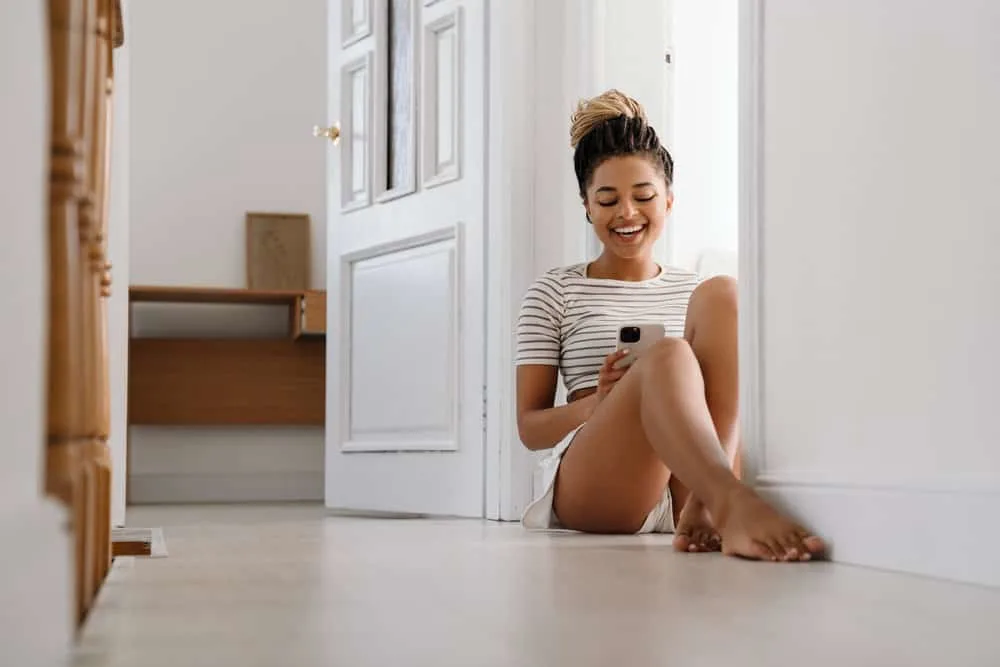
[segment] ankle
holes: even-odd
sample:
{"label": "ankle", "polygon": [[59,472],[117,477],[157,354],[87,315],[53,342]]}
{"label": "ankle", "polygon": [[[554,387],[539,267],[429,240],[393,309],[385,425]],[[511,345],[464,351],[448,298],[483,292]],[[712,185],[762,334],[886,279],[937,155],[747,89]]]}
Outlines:
{"label": "ankle", "polygon": [[724,525],[732,511],[733,507],[741,502],[741,499],[750,489],[738,481],[734,479],[732,484],[727,484],[714,495],[711,502],[706,504],[713,519],[718,527]]}

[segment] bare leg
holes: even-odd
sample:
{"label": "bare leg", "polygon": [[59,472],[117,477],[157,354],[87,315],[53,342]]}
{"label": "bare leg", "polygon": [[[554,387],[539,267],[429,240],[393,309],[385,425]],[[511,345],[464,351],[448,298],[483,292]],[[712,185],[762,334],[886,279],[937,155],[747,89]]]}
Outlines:
{"label": "bare leg", "polygon": [[560,468],[555,494],[555,510],[563,524],[572,529],[605,533],[629,533],[637,531],[662,494],[673,472],[708,509],[721,536],[724,553],[773,560],[785,560],[822,552],[824,543],[781,515],[734,477],[706,401],[706,389],[698,359],[687,341],[669,338],[645,356],[623,378],[595,412],[567,452]]}
{"label": "bare leg", "polygon": [[[693,295],[688,309],[685,336],[697,358],[705,386],[705,396],[718,438],[737,477],[736,464],[739,447],[738,403],[739,399],[738,366],[738,291],[735,279],[720,276],[706,281],[700,285]],[[703,503],[686,489],[675,475],[670,481],[672,495],[678,507],[674,545],[680,551],[711,551],[720,549],[720,540]]]}

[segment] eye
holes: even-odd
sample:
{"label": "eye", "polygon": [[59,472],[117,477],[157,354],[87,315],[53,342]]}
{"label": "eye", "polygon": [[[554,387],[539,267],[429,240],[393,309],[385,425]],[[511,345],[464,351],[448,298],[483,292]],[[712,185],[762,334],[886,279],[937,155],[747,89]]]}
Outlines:
{"label": "eye", "polygon": [[618,201],[617,198],[616,200],[606,201],[598,201],[598,204],[603,207],[609,207],[617,205]]}
{"label": "eye", "polygon": [[643,197],[635,197],[636,201],[643,202],[643,203],[648,202],[649,202],[655,199],[657,195],[654,192],[654,194]]}

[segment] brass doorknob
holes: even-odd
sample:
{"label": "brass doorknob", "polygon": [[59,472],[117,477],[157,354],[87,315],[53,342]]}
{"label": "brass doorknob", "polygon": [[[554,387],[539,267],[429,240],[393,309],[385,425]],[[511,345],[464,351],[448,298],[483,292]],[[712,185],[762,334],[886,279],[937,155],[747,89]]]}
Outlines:
{"label": "brass doorknob", "polygon": [[313,135],[316,137],[325,137],[329,139],[336,145],[339,143],[340,135],[340,125],[338,121],[328,128],[323,128],[319,126],[314,126],[313,131]]}

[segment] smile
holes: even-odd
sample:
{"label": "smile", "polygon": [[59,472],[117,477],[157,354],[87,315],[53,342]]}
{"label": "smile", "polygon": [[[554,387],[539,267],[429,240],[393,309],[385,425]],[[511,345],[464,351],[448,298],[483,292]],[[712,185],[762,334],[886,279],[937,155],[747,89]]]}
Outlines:
{"label": "smile", "polygon": [[647,225],[643,224],[644,225],[634,225],[625,227],[621,227],[611,230],[615,234],[620,238],[625,239],[633,239],[646,229]]}

